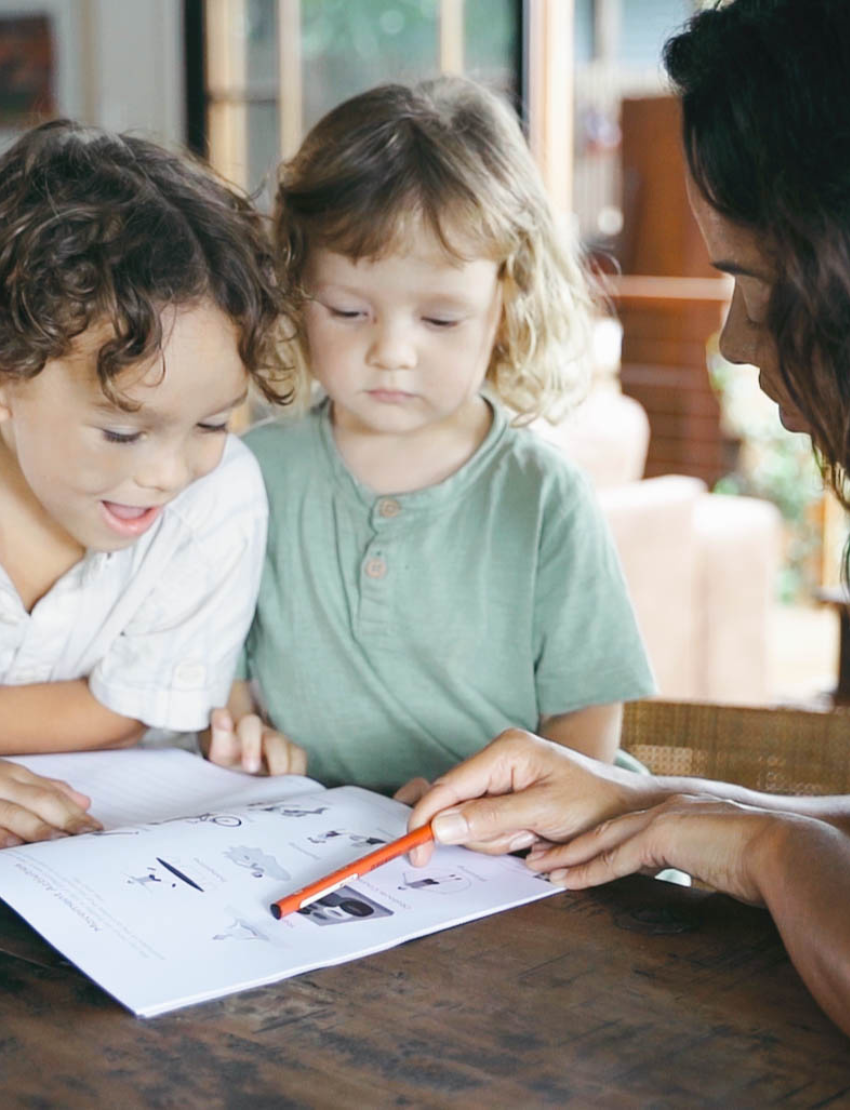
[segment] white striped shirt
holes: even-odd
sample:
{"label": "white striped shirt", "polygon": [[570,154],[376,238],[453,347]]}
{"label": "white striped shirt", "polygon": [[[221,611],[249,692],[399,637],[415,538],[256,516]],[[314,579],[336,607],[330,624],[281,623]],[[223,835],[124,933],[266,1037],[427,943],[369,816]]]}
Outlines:
{"label": "white striped shirt", "polygon": [[0,566],[0,683],[8,686],[88,677],[91,691],[102,704],[120,715],[141,720],[150,727],[186,731],[205,728],[212,708],[226,703],[240,649],[253,615],[264,555],[268,510],[263,481],[255,458],[237,438],[229,436],[221,462],[211,473],[193,483],[168,505],[152,528],[126,549],[109,553],[91,551],[57,581],[28,614],[6,571]]}

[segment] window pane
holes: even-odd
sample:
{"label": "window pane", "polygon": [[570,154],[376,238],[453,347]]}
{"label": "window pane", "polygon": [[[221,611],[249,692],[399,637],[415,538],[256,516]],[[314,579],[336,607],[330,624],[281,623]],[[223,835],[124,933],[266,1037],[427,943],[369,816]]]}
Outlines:
{"label": "window pane", "polygon": [[327,111],[341,101],[382,81],[411,82],[437,74],[439,66],[438,0],[358,0],[357,4],[344,0],[302,0],[302,48],[304,83],[304,126],[307,130]]}
{"label": "window pane", "polygon": [[594,15],[595,4],[593,0],[575,0],[574,13],[574,51],[575,59],[580,62],[587,62],[593,59],[595,50]]}
{"label": "window pane", "polygon": [[464,8],[464,68],[466,73],[513,96],[519,92],[517,66],[521,32],[520,23],[521,5],[514,0],[466,0]]}
{"label": "window pane", "polygon": [[[310,128],[326,112],[341,101],[376,84],[389,81],[412,83],[440,73],[440,0],[302,0],[286,9],[300,12],[300,41],[293,45],[297,69],[281,73],[279,20],[282,0],[208,0],[206,5],[207,121],[213,163],[254,192],[280,161],[282,123],[289,144]],[[523,0],[465,0],[458,35],[463,52],[454,52],[467,73],[517,98]],[[279,97],[292,91],[291,78],[301,81],[298,98],[280,108]],[[264,189],[259,202],[266,203],[268,191]]]}
{"label": "window pane", "polygon": [[246,63],[245,76],[248,90],[268,90],[269,95],[275,95],[278,76],[277,61],[277,0],[248,0],[246,7]]}
{"label": "window pane", "polygon": [[276,184],[276,169],[279,159],[279,117],[277,102],[250,103],[247,110],[248,150],[248,173],[247,186],[252,192],[258,189],[262,190],[257,200],[261,207],[267,208],[273,200]]}
{"label": "window pane", "polygon": [[661,51],[664,41],[692,15],[694,10],[693,0],[622,0],[619,60],[627,65],[652,67],[659,65]]}

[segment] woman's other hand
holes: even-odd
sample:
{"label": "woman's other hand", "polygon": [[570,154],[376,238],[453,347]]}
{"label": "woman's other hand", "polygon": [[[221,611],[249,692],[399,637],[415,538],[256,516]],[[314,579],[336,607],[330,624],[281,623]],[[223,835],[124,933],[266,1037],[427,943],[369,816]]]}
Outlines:
{"label": "woman's other hand", "polygon": [[526,861],[533,870],[548,873],[550,880],[568,889],[584,889],[637,872],[653,874],[669,866],[684,871],[712,887],[753,905],[764,902],[758,880],[763,871],[760,861],[770,855],[787,822],[808,820],[706,796],[678,794],[653,807],[615,817],[563,845],[534,846]]}

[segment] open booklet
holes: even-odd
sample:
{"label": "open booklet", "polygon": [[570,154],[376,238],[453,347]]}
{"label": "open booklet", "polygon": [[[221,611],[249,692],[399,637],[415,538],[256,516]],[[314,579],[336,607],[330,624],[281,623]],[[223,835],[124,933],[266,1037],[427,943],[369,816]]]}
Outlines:
{"label": "open booklet", "polygon": [[279,922],[272,917],[269,904],[405,833],[408,807],[358,787],[326,788],[304,777],[254,778],[220,769],[184,751],[160,749],[35,756],[16,760],[40,774],[64,779],[92,798],[91,812],[104,823],[104,832],[0,850],[0,896],[67,958],[135,1014],[146,1017],[380,951],[410,939],[547,896],[557,891],[512,856],[488,857],[459,848],[437,847],[428,867],[415,868],[402,856]]}

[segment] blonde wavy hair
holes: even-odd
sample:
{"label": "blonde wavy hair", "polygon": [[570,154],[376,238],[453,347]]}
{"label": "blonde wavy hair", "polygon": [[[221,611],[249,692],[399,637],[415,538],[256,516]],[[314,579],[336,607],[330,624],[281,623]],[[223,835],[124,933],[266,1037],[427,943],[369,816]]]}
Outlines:
{"label": "blonde wavy hair", "polygon": [[345,101],[322,118],[308,134],[294,158],[280,167],[275,216],[275,232],[281,280],[291,317],[298,322],[287,351],[294,365],[297,397],[303,405],[310,393],[309,358],[303,324],[305,266],[311,248],[319,246],[354,259],[376,259],[403,252],[412,225],[424,224],[455,260],[486,257],[498,263],[504,306],[486,377],[491,388],[524,422],[542,415],[554,420],[584,392],[591,301],[585,272],[576,251],[563,241],[515,114],[498,96],[468,79],[444,77],[415,86],[381,85]]}

